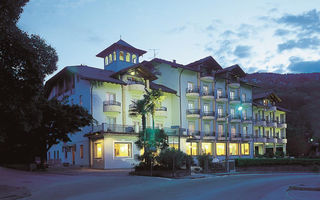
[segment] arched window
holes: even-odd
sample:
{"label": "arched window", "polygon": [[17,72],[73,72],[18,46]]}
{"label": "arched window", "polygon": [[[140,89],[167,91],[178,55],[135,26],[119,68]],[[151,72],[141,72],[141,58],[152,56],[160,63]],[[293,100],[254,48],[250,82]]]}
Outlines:
{"label": "arched window", "polygon": [[126,62],[130,62],[130,53],[127,52],[126,55]]}
{"label": "arched window", "polygon": [[132,61],[133,63],[137,63],[137,56],[134,54],[132,54]]}
{"label": "arched window", "polygon": [[119,60],[124,61],[124,53],[125,52],[121,51],[119,53]]}
{"label": "arched window", "polygon": [[112,54],[109,54],[109,63],[111,63],[113,59],[112,58]]}
{"label": "arched window", "polygon": [[107,55],[105,58],[105,65],[108,65],[109,64],[108,57]]}
{"label": "arched window", "polygon": [[116,61],[117,60],[116,57],[116,52],[114,50],[113,55],[113,60]]}

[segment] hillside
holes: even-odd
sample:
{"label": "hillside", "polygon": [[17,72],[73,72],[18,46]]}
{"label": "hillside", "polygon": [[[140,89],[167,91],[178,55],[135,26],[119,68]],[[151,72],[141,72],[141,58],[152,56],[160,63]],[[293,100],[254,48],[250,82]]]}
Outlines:
{"label": "hillside", "polygon": [[265,89],[272,90],[282,99],[281,106],[290,110],[291,112],[287,113],[287,120],[288,126],[287,131],[288,145],[288,151],[290,155],[309,154],[310,146],[310,138],[312,138],[316,141],[318,141],[320,137],[320,73],[290,74],[260,73],[255,73],[246,75],[246,80],[260,87],[254,89],[254,92],[258,92]]}

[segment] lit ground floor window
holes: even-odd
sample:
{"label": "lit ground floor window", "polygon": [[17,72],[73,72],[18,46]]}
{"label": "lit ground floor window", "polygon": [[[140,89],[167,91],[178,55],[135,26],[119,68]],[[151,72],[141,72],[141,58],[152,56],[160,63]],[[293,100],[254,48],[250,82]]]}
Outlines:
{"label": "lit ground floor window", "polygon": [[176,149],[177,151],[179,147],[177,146],[179,146],[178,143],[169,143],[169,147],[172,148]]}
{"label": "lit ground floor window", "polygon": [[250,155],[250,147],[249,143],[244,143],[242,144],[241,145],[241,154],[244,155]]}
{"label": "lit ground floor window", "polygon": [[198,143],[193,142],[191,143],[192,142],[187,142],[186,145],[186,151],[187,155],[198,155]]}
{"label": "lit ground floor window", "polygon": [[226,155],[226,144],[224,143],[216,143],[216,152],[218,156],[222,155]]}
{"label": "lit ground floor window", "polygon": [[102,158],[102,143],[95,143],[94,147],[95,145],[94,152],[94,157],[97,158]]}
{"label": "lit ground floor window", "polygon": [[238,143],[230,143],[229,146],[229,155],[239,155],[239,152]]}
{"label": "lit ground floor window", "polygon": [[114,145],[114,156],[117,157],[132,157],[132,143],[115,142]]}
{"label": "lit ground floor window", "polygon": [[212,143],[202,143],[202,153],[212,155]]}

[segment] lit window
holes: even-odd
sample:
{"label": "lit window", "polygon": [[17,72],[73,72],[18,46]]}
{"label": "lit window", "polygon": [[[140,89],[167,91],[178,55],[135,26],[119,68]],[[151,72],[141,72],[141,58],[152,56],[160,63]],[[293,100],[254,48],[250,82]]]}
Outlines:
{"label": "lit window", "polygon": [[230,99],[233,100],[235,99],[235,92],[234,91],[230,91]]}
{"label": "lit window", "polygon": [[194,87],[193,83],[192,82],[188,82],[187,85],[188,91],[192,91]]}
{"label": "lit window", "polygon": [[109,54],[109,63],[111,63],[113,59],[112,58],[112,54]]}
{"label": "lit window", "polygon": [[127,52],[126,55],[126,62],[130,62],[130,53]]}
{"label": "lit window", "polygon": [[223,117],[223,110],[222,106],[219,106],[218,109],[218,115],[219,117]]}
{"label": "lit window", "polygon": [[209,112],[209,104],[204,104],[203,107],[203,111],[205,112]]}
{"label": "lit window", "polygon": [[193,143],[187,142],[186,145],[186,153],[189,155],[198,155],[198,145],[197,143]]}
{"label": "lit window", "polygon": [[238,143],[230,143],[229,146],[229,155],[239,155]]}
{"label": "lit window", "polygon": [[109,64],[108,57],[107,55],[105,58],[105,65],[108,65]]}
{"label": "lit window", "polygon": [[235,110],[236,109],[232,108],[231,107],[230,112],[231,117],[234,117],[235,115]]}
{"label": "lit window", "polygon": [[114,50],[113,55],[113,60],[116,61],[117,60],[116,57],[116,52]]}
{"label": "lit window", "polygon": [[83,145],[80,145],[80,158],[83,159]]}
{"label": "lit window", "polygon": [[137,63],[137,56],[134,54],[132,54],[132,61],[133,63]]}
{"label": "lit window", "polygon": [[250,155],[250,147],[248,143],[244,143],[242,144],[241,145],[241,154],[244,155]]}
{"label": "lit window", "polygon": [[202,143],[202,153],[212,155],[212,143]]}
{"label": "lit window", "polygon": [[209,87],[206,85],[204,85],[203,88],[203,92],[204,94],[208,94],[209,90]]}
{"label": "lit window", "polygon": [[115,157],[131,157],[132,148],[132,144],[130,143],[115,143],[114,146],[114,151]]}
{"label": "lit window", "polygon": [[178,150],[178,145],[179,147],[178,143],[170,143],[169,146],[170,148],[174,148],[174,149]]}
{"label": "lit window", "polygon": [[216,143],[216,152],[218,156],[221,155],[225,155],[226,153],[226,147],[225,149],[226,144],[224,143]]}
{"label": "lit window", "polygon": [[125,52],[121,51],[119,53],[119,60],[124,61],[124,53]]}
{"label": "lit window", "polygon": [[140,155],[142,156],[144,153],[144,148],[140,149]]}
{"label": "lit window", "polygon": [[232,125],[231,128],[231,135],[233,138],[236,134],[236,129],[234,125]]}
{"label": "lit window", "polygon": [[243,126],[243,135],[247,135],[248,133],[248,127],[247,126]]}
{"label": "lit window", "polygon": [[188,109],[194,109],[194,102],[192,101],[188,101]]}
{"label": "lit window", "polygon": [[95,155],[94,153],[95,157],[96,158],[102,158],[102,143],[95,143]]}
{"label": "lit window", "polygon": [[245,119],[247,119],[247,113],[246,109],[243,109],[242,112],[243,119],[247,120]]}

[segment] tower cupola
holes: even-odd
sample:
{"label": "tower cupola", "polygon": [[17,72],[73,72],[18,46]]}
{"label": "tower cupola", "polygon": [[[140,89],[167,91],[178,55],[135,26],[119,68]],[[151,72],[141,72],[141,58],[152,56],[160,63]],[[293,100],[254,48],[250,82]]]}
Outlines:
{"label": "tower cupola", "polygon": [[96,56],[104,59],[104,69],[106,70],[110,70],[116,72],[135,64],[139,63],[139,57],[146,53],[146,51],[139,49],[136,48],[132,46],[123,40],[121,39],[105,49],[96,55]]}

